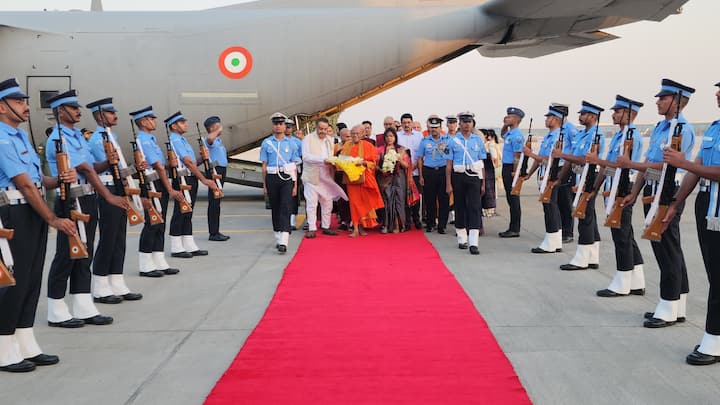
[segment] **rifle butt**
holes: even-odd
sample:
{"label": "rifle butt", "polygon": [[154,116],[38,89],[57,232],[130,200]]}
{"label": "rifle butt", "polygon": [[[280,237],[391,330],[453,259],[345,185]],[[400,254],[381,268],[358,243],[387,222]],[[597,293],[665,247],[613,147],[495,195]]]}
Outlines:
{"label": "rifle butt", "polygon": [[151,225],[155,225],[160,224],[164,222],[161,215],[159,213],[155,208],[156,207],[152,206],[151,207],[148,211],[150,222]]}
{"label": "rifle butt", "polygon": [[192,207],[187,201],[183,199],[184,200],[179,201],[180,211],[184,214],[192,212]]}
{"label": "rifle butt", "polygon": [[511,195],[518,196],[520,196],[522,187],[525,180],[521,178],[518,178],[515,185],[512,189],[511,191]]}
{"label": "rifle butt", "polygon": [[8,269],[4,263],[0,259],[0,287],[11,287],[16,285],[16,281],[13,275]]}
{"label": "rifle butt", "polygon": [[70,259],[76,260],[83,259],[87,259],[89,256],[86,245],[81,240],[78,235],[73,236],[68,236]]}
{"label": "rifle butt", "polygon": [[0,238],[8,240],[10,240],[13,238],[14,234],[14,229],[0,228]]}
{"label": "rifle butt", "polygon": [[622,198],[617,198],[614,203],[613,207],[604,224],[604,226],[617,229],[621,227],[621,222],[622,212],[624,208],[621,205]]}
{"label": "rifle butt", "polygon": [[584,219],[586,216],[586,212],[589,201],[592,197],[591,193],[583,192],[578,204],[572,214],[573,217],[580,219]]}
{"label": "rifle butt", "polygon": [[128,221],[132,227],[133,226],[138,225],[144,223],[144,219],[143,218],[137,210],[133,207],[131,202],[130,206],[126,211]]}
{"label": "rifle butt", "polygon": [[552,193],[555,185],[554,183],[548,183],[545,190],[541,196],[540,197],[540,202],[547,204],[551,202]]}
{"label": "rifle butt", "polygon": [[666,215],[668,210],[668,206],[664,205],[659,205],[655,216],[650,224],[646,228],[641,238],[657,242],[661,240],[662,236],[663,220]]}

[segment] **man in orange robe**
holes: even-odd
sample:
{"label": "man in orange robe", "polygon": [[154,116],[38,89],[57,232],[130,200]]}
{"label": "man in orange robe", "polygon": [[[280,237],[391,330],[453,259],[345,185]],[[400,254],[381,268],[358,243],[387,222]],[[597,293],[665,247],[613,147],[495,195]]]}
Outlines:
{"label": "man in orange robe", "polygon": [[378,224],[375,210],[384,207],[384,205],[375,176],[375,170],[378,158],[377,149],[370,143],[363,140],[365,129],[363,125],[357,125],[352,128],[351,133],[352,142],[347,142],[343,147],[341,154],[352,157],[358,157],[363,159],[361,165],[365,166],[365,181],[361,184],[347,184],[347,192],[349,199],[352,222],[355,225],[353,231],[349,236],[354,237],[361,235],[366,235],[365,229],[376,227]]}

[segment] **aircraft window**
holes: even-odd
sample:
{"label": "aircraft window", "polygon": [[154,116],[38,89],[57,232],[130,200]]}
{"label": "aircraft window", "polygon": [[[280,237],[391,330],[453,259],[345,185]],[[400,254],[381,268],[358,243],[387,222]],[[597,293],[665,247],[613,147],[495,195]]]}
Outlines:
{"label": "aircraft window", "polygon": [[41,108],[50,108],[50,104],[47,100],[59,94],[59,91],[55,90],[41,90],[40,92],[40,96]]}

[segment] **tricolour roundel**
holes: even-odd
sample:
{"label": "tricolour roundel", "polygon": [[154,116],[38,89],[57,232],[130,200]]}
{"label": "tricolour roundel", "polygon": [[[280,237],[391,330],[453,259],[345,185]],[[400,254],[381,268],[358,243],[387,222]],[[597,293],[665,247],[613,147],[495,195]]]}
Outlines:
{"label": "tricolour roundel", "polygon": [[251,70],[253,65],[253,61],[251,53],[243,47],[236,46],[225,49],[220,55],[218,61],[218,65],[221,72],[227,77],[233,79],[240,79],[245,77]]}

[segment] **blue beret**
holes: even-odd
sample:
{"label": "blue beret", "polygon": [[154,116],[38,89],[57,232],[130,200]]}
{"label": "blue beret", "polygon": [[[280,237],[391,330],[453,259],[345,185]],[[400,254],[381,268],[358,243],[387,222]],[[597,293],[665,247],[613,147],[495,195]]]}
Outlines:
{"label": "blue beret", "polygon": [[514,107],[508,107],[506,113],[508,115],[516,115],[520,117],[520,118],[524,118],[525,114],[521,109]]}
{"label": "blue beret", "polygon": [[50,107],[54,109],[62,105],[80,108],[81,106],[78,102],[77,94],[75,90],[69,90],[69,91],[59,94],[47,100],[50,104]]}
{"label": "blue beret", "polygon": [[101,110],[107,112],[117,112],[112,103],[112,98],[104,98],[90,103],[86,106],[92,113],[97,112]]}
{"label": "blue beret", "polygon": [[684,85],[672,80],[668,79],[662,79],[660,92],[655,95],[655,97],[659,97],[669,95],[677,95],[679,92],[681,96],[689,98],[695,91],[695,89]]}
{"label": "blue beret", "polygon": [[221,119],[217,116],[210,116],[212,117],[208,117],[204,122],[204,127],[207,129],[211,127],[213,125],[221,122]]}
{"label": "blue beret", "polygon": [[29,98],[26,94],[22,92],[15,78],[10,78],[0,83],[0,99],[8,98],[15,99],[25,99]]}

